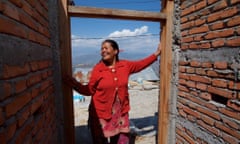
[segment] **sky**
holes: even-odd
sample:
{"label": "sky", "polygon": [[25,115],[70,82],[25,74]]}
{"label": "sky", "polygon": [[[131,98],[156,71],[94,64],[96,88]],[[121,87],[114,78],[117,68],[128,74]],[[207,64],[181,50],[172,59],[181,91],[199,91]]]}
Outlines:
{"label": "sky", "polygon": [[[160,28],[160,23],[156,22],[137,21],[109,19],[95,19],[91,18],[71,17],[71,28],[72,50],[72,57],[80,57],[84,55],[91,55],[95,54],[100,55],[101,42],[105,39],[109,38],[117,41],[119,45],[121,51],[120,56],[123,55],[123,57],[127,55],[132,58],[137,58],[147,56],[155,51],[159,42],[160,36],[159,38]],[[85,6],[103,8],[119,9],[136,10],[146,11],[159,12],[160,10],[160,0],[103,0],[99,1],[89,0],[74,0],[75,6]]]}

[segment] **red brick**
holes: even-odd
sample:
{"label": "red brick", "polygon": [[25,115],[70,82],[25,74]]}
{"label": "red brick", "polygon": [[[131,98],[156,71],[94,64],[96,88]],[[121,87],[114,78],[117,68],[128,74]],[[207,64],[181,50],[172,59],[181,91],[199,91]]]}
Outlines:
{"label": "red brick", "polygon": [[9,124],[6,129],[7,129],[6,133],[7,131],[7,135],[5,136],[7,136],[7,140],[10,140],[13,136],[15,133],[17,128],[17,124],[14,122],[10,124]]}
{"label": "red brick", "polygon": [[19,93],[23,91],[27,88],[26,81],[27,80],[22,79],[24,80],[20,80],[15,83],[15,93]]}
{"label": "red brick", "polygon": [[240,113],[232,110],[230,110],[226,108],[219,108],[219,112],[220,112],[234,119],[239,120],[240,120]]}
{"label": "red brick", "polygon": [[31,114],[34,114],[41,106],[43,102],[43,97],[38,97],[37,100],[34,101],[31,105]]}
{"label": "red brick", "polygon": [[196,88],[200,90],[205,91],[207,90],[207,85],[202,83],[196,83]]}
{"label": "red brick", "polygon": [[191,61],[190,64],[190,66],[196,67],[200,67],[201,65],[201,63],[197,61]]}
{"label": "red brick", "polygon": [[225,8],[228,6],[227,2],[224,0],[222,1],[221,1],[215,5],[214,6],[212,9],[213,11],[217,11]]}
{"label": "red brick", "polygon": [[32,88],[31,94],[32,98],[33,98],[37,97],[40,93],[40,88],[38,87],[34,88]]}
{"label": "red brick", "polygon": [[25,110],[18,114],[18,127],[20,127],[26,122],[30,115],[30,112],[29,107],[25,109]]}
{"label": "red brick", "polygon": [[3,131],[2,129],[0,132],[0,142],[3,144],[7,144],[7,136],[5,135],[7,135],[5,130]]}
{"label": "red brick", "polygon": [[193,41],[193,37],[183,37],[181,41],[184,43],[191,42]]}
{"label": "red brick", "polygon": [[14,7],[9,4],[5,3],[3,6],[4,10],[3,11],[4,15],[5,15],[15,20],[19,21],[19,12],[16,7]]}
{"label": "red brick", "polygon": [[195,6],[194,5],[181,11],[181,17],[182,17],[191,13],[195,11]]}
{"label": "red brick", "polygon": [[214,126],[215,122],[215,120],[205,115],[201,115],[201,120],[207,124],[211,126]]}
{"label": "red brick", "polygon": [[181,24],[182,24],[188,21],[188,18],[186,17],[181,17],[180,22],[181,20]]}
{"label": "red brick", "polygon": [[189,67],[190,68],[186,68],[186,73],[191,73],[189,74],[195,73],[195,68]]}
{"label": "red brick", "polygon": [[225,142],[231,144],[239,144],[239,139],[235,138],[228,134],[222,133],[222,137]]}
{"label": "red brick", "polygon": [[205,42],[201,43],[191,43],[189,46],[189,48],[194,49],[201,49],[206,48],[204,49],[209,48],[211,48],[211,46],[209,42]]}
{"label": "red brick", "polygon": [[231,0],[231,4],[235,4],[240,3],[240,0]]}
{"label": "red brick", "polygon": [[239,130],[240,129],[240,125],[238,124],[230,118],[228,118],[222,117],[222,120],[224,124],[234,129]]}
{"label": "red brick", "polygon": [[225,45],[225,39],[219,39],[212,41],[212,42],[211,44],[213,48],[221,47]]}
{"label": "red brick", "polygon": [[181,29],[183,30],[191,28],[195,25],[194,22],[195,21],[190,21],[188,22],[187,22],[181,25]]}
{"label": "red brick", "polygon": [[217,120],[220,120],[221,119],[220,115],[208,109],[200,107],[198,107],[197,110],[198,111],[202,113],[207,115],[208,116],[213,118]]}
{"label": "red brick", "polygon": [[196,68],[196,74],[201,75],[206,75],[207,74],[205,69],[201,68]]}
{"label": "red brick", "polygon": [[187,114],[181,109],[177,112],[179,112],[179,115],[185,118],[187,117]]}
{"label": "red brick", "polygon": [[213,94],[216,94],[223,97],[230,98],[236,98],[237,97],[235,92],[227,90],[228,89],[224,89],[215,87],[209,86],[207,90],[209,90],[207,91]]}
{"label": "red brick", "polygon": [[234,130],[226,126],[219,122],[216,122],[215,125],[216,127],[225,132],[229,134],[230,135],[231,135],[237,138],[238,139],[240,139],[240,135],[239,131]]}
{"label": "red brick", "polygon": [[208,0],[208,5],[212,5],[214,3],[220,1],[218,0]]}
{"label": "red brick", "polygon": [[184,143],[194,144],[195,142],[191,137],[184,132],[180,130],[179,131],[178,129],[177,134],[183,138],[185,140],[187,141]]}
{"label": "red brick", "polygon": [[28,15],[24,13],[20,13],[19,16],[19,18],[21,22],[22,23],[36,31],[38,30],[38,27],[35,21]]}
{"label": "red brick", "polygon": [[4,123],[5,121],[4,112],[3,114],[3,110],[4,109],[0,108],[0,125],[1,127]]}
{"label": "red brick", "polygon": [[192,80],[196,82],[199,82],[209,84],[211,83],[211,79],[207,77],[203,76],[196,75],[192,75],[191,77],[190,75],[190,80]]}
{"label": "red brick", "polygon": [[236,90],[240,90],[240,82],[230,81],[229,82],[229,88],[232,89]]}
{"label": "red brick", "polygon": [[180,85],[178,86],[185,85],[186,85],[186,80],[184,79],[179,79],[178,82]]}
{"label": "red brick", "polygon": [[213,111],[217,111],[218,109],[216,105],[212,103],[205,103],[204,106],[209,109]]}
{"label": "red brick", "polygon": [[229,46],[234,46],[232,47],[239,46],[240,46],[240,37],[235,37],[237,38],[233,38],[226,41],[226,44]]}
{"label": "red brick", "polygon": [[189,32],[189,30],[184,30],[186,31],[181,31],[181,36],[183,37],[188,36]]}
{"label": "red brick", "polygon": [[228,67],[227,62],[223,61],[225,62],[221,61],[216,61],[214,64],[214,68],[219,69],[227,69],[227,65]]}
{"label": "red brick", "polygon": [[26,38],[27,36],[27,32],[26,32],[24,27],[23,27],[19,24],[15,23],[9,19],[1,17],[0,18],[0,32],[3,33],[4,33],[20,37],[21,38]]}
{"label": "red brick", "polygon": [[203,122],[204,121],[198,120],[197,122],[200,126],[204,128],[208,131],[212,133],[217,136],[220,136],[220,131],[214,127],[208,125]]}
{"label": "red brick", "polygon": [[33,124],[31,123],[29,123],[25,125],[24,126],[20,132],[18,134],[16,138],[16,139],[15,143],[18,144],[27,143],[27,138],[26,138],[30,133],[31,135],[31,131],[33,127]]}
{"label": "red brick", "polygon": [[184,66],[189,65],[189,62],[185,61],[179,61],[179,65]]}
{"label": "red brick", "polygon": [[8,0],[15,5],[20,8],[22,8],[23,4],[21,1],[22,0]]}
{"label": "red brick", "polygon": [[196,87],[196,83],[192,81],[187,81],[186,84],[188,87],[195,88]]}
{"label": "red brick", "polygon": [[178,95],[182,97],[187,97],[188,95],[188,94],[182,91],[180,91],[179,90]]}
{"label": "red brick", "polygon": [[231,36],[235,35],[234,34],[234,32],[235,30],[231,28],[232,29],[225,29],[221,31],[214,31],[208,32],[206,36],[204,38],[208,40],[213,39],[219,38],[223,38]]}
{"label": "red brick", "polygon": [[236,26],[240,25],[240,16],[237,16],[232,18],[227,22],[227,26],[232,27],[232,26]]}
{"label": "red brick", "polygon": [[197,19],[195,22],[195,26],[199,26],[206,23],[206,19]]}
{"label": "red brick", "polygon": [[198,111],[193,110],[188,107],[184,106],[183,109],[185,113],[186,111],[186,113],[191,115],[195,117],[196,118],[200,118],[200,115]]}
{"label": "red brick", "polygon": [[34,75],[33,75],[30,77],[29,78],[27,81],[27,84],[29,87],[34,85],[38,83],[42,80],[41,74],[36,74]]}
{"label": "red brick", "polygon": [[3,92],[4,90],[3,95],[3,99],[11,95],[12,93],[13,95],[12,88],[12,87],[10,83],[6,82],[4,82],[3,85]]}
{"label": "red brick", "polygon": [[50,61],[44,60],[46,61],[40,61],[38,62],[39,68],[40,69],[45,69],[49,67],[49,65]]}
{"label": "red brick", "polygon": [[52,80],[47,80],[42,82],[40,90],[41,92],[47,89],[47,87],[48,87],[52,84]]}
{"label": "red brick", "polygon": [[189,75],[183,74],[180,73],[179,76],[179,78],[187,80],[189,80]]}
{"label": "red brick", "polygon": [[195,35],[193,36],[194,40],[194,41],[198,42],[199,41],[203,41],[204,40],[203,37],[205,35],[200,34],[199,35]]}
{"label": "red brick", "polygon": [[207,93],[202,93],[201,92],[200,97],[205,100],[210,101],[212,98],[211,94]]}
{"label": "red brick", "polygon": [[189,34],[193,35],[192,34],[204,33],[209,31],[209,27],[206,25],[202,26],[199,27],[193,28],[190,30],[189,29]]}
{"label": "red brick", "polygon": [[228,100],[227,105],[228,107],[232,108],[232,109],[240,112],[240,110],[239,99],[238,101],[236,100]]}
{"label": "red brick", "polygon": [[210,62],[203,62],[202,65],[203,68],[211,68],[212,67],[212,63]]}
{"label": "red brick", "polygon": [[208,5],[207,4],[206,0],[202,0],[204,1],[201,1],[195,5],[195,9],[196,11],[204,8]]}
{"label": "red brick", "polygon": [[179,85],[178,88],[178,90],[186,92],[190,92],[189,91],[185,86]]}
{"label": "red brick", "polygon": [[4,65],[3,68],[3,78],[10,78],[18,76],[25,75],[28,73],[29,73],[30,70],[28,65],[26,64],[22,66],[16,66]]}
{"label": "red brick", "polygon": [[31,94],[29,93],[24,93],[24,94],[17,96],[14,100],[7,104],[5,108],[6,112],[6,116],[8,117],[15,114],[27,104],[31,99]]}
{"label": "red brick", "polygon": [[179,71],[184,73],[185,71],[186,73],[186,67],[184,66],[179,66]]}
{"label": "red brick", "polygon": [[229,9],[217,12],[210,15],[208,17],[207,21],[209,22],[213,22],[214,21],[223,19],[234,16],[235,15],[237,15],[238,11],[237,7],[232,7],[234,8],[229,8]]}
{"label": "red brick", "polygon": [[221,20],[221,22],[217,22],[212,24],[210,27],[211,30],[216,30],[224,28],[224,24]]}
{"label": "red brick", "polygon": [[218,87],[223,88],[227,88],[227,83],[229,82],[223,79],[212,79],[212,85]]}
{"label": "red brick", "polygon": [[219,76],[218,73],[212,70],[208,70],[207,73],[208,76],[213,77],[218,77]]}

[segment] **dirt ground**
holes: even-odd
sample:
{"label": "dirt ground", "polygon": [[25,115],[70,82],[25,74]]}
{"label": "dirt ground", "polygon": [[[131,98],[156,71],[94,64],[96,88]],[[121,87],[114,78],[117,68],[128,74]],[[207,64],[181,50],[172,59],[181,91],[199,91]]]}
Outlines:
{"label": "dirt ground", "polygon": [[[134,144],[156,144],[157,128],[157,122],[158,100],[158,96],[159,90],[157,85],[150,84],[148,83],[149,84],[144,84],[143,86],[145,90],[143,90],[142,86],[138,85],[133,86],[129,89],[130,101],[131,109],[129,113],[130,117],[131,127],[130,125],[131,131],[131,137],[132,135],[131,143]],[[91,139],[89,131],[87,127],[88,111],[88,106],[90,101],[90,97],[85,97],[85,101],[82,101],[74,102],[75,129],[75,132],[76,144],[91,144]]]}

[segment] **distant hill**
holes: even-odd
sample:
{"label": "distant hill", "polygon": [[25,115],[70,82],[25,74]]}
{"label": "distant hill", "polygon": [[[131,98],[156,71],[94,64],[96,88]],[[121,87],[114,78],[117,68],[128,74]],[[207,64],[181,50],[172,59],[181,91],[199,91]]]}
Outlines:
{"label": "distant hill", "polygon": [[[98,63],[101,58],[100,54],[96,53],[95,54],[91,54],[83,55],[74,56],[72,59],[72,62],[73,66],[80,65],[84,65],[88,67],[92,67],[93,66],[97,63]],[[141,59],[147,56],[146,54],[142,54],[134,55],[136,54],[127,53],[123,52],[125,53],[120,53],[119,57],[121,58],[119,59],[136,60]],[[157,61],[155,62],[150,66],[152,70],[156,75],[158,78],[159,76],[159,62]]]}

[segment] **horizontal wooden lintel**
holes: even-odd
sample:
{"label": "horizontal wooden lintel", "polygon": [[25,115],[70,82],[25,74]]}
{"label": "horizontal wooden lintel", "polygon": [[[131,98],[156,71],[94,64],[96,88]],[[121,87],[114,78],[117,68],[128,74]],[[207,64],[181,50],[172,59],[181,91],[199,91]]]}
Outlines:
{"label": "horizontal wooden lintel", "polygon": [[149,21],[158,22],[162,22],[166,20],[166,15],[165,13],[157,12],[148,12],[144,11],[128,10],[117,9],[99,8],[94,7],[76,6],[70,6],[69,4],[68,8],[68,12],[69,16],[76,17],[98,18],[100,18],[116,19],[131,20]]}

